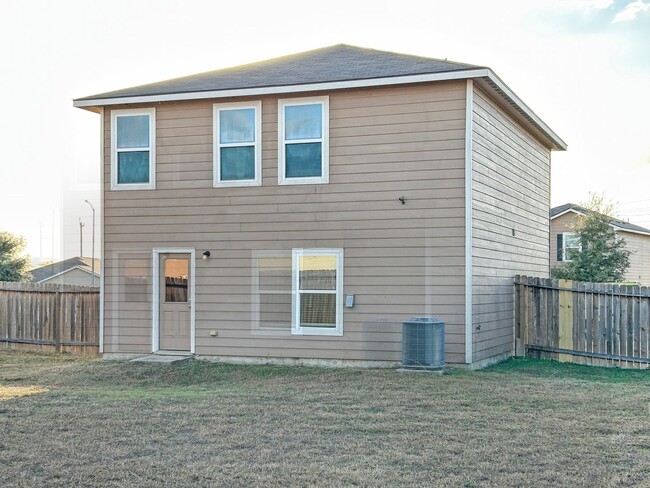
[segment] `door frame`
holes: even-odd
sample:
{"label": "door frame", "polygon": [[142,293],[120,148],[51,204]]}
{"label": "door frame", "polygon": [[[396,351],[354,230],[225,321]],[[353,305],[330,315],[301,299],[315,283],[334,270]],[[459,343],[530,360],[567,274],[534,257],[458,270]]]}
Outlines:
{"label": "door frame", "polygon": [[190,254],[190,350],[190,354],[195,354],[195,261],[195,248],[184,248],[174,247],[172,248],[153,248],[152,252],[153,270],[153,298],[152,337],[152,352],[154,353],[160,350],[159,346],[160,310],[160,255],[163,254],[181,253]]}

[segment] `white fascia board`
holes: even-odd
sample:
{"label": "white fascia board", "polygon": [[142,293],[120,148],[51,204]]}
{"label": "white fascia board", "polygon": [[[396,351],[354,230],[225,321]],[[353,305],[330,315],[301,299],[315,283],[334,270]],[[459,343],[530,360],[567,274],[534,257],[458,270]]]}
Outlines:
{"label": "white fascia board", "polygon": [[533,123],[538,125],[541,130],[546,133],[551,140],[555,143],[558,149],[565,150],[567,149],[567,144],[538,117],[505,83],[491,70],[487,69],[488,73],[487,77],[504,96],[512,101],[514,106],[533,121]]}
{"label": "white fascia board", "polygon": [[621,232],[643,235],[648,236],[650,236],[650,233],[641,231],[624,228],[612,223],[610,225]]}
{"label": "white fascia board", "polygon": [[550,220],[553,220],[559,217],[571,212],[576,214],[579,215],[583,215],[585,214],[574,209],[570,208],[554,216],[550,217]]}
{"label": "white fascia board", "polygon": [[[637,230],[630,229],[619,226],[614,223],[610,223],[610,226],[622,232],[626,232],[641,235],[650,236],[650,232],[645,232]],[[570,212],[579,215],[586,215],[585,213],[571,208],[551,217],[550,220],[553,220]]]}
{"label": "white fascia board", "polygon": [[[74,266],[65,270],[55,274],[45,279],[38,282],[39,283],[44,283],[62,275],[66,274],[74,270],[79,270],[88,274],[88,275],[92,275],[92,271],[86,269],[80,266]],[[95,272],[95,276],[99,278],[101,276]]]}
{"label": "white fascia board", "polygon": [[73,101],[74,107],[82,108],[123,104],[146,103],[188,100],[208,99],[279,94],[335,90],[344,89],[418,83],[436,81],[441,81],[485,77],[489,76],[489,69],[476,69],[440,73],[367,79],[307,84],[223,90],[179,93],[125,97],[77,100]]}
{"label": "white fascia board", "polygon": [[79,108],[93,108],[112,105],[162,102],[188,100],[213,99],[236,97],[269,95],[347,89],[442,81],[466,79],[484,78],[488,80],[490,85],[505,98],[511,101],[511,105],[534,125],[551,139],[558,149],[566,150],[567,146],[565,142],[546,125],[503,81],[489,68],[473,69],[439,73],[353,80],[307,84],[221,90],[124,97],[87,99],[73,101],[73,106]]}

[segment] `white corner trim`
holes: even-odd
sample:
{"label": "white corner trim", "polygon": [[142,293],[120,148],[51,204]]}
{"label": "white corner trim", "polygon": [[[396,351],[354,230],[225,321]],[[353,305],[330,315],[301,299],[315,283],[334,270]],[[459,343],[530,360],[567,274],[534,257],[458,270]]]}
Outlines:
{"label": "white corner trim", "polygon": [[473,130],[473,110],[474,106],[473,95],[474,91],[473,80],[467,80],[466,89],[465,152],[465,364],[471,364],[473,359],[473,283],[472,248],[473,244],[472,239],[473,211],[472,213],[473,197],[473,167],[472,162],[473,156],[472,152]]}
{"label": "white corner trim", "polygon": [[195,273],[196,267],[195,248],[152,248],[153,283],[152,290],[152,313],[152,353],[159,351],[159,333],[160,319],[159,315],[160,307],[160,254],[169,253],[190,253],[190,298],[191,302],[190,313],[190,353],[195,354],[196,333],[195,326],[195,311],[196,307],[195,294],[195,284],[196,280]]}
{"label": "white corner trim", "polygon": [[100,244],[101,248],[100,255],[100,269],[99,284],[100,288],[99,311],[99,352],[101,355],[104,351],[104,322],[105,276],[105,265],[104,218],[104,199],[105,193],[104,188],[104,171],[105,167],[104,150],[105,130],[104,115],[104,107],[100,107],[100,112],[100,192]]}

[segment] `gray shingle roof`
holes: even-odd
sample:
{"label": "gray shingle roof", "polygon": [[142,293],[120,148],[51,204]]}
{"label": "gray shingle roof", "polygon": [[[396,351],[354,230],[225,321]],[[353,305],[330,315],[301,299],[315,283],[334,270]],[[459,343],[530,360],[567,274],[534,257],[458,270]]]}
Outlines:
{"label": "gray shingle roof", "polygon": [[193,75],[80,98],[75,101],[184,93],[308,84],[436,73],[482,68],[480,66],[364,48],[343,44],[339,44],[314,50],[235,67],[206,72]]}
{"label": "gray shingle roof", "polygon": [[[614,218],[610,221],[612,225],[622,230],[638,233],[650,234],[650,229],[645,228],[619,219]],[[551,219],[569,210],[575,211],[579,213],[585,214],[589,212],[589,210],[579,205],[571,203],[568,203],[563,205],[551,208],[550,213]]]}
{"label": "gray shingle roof", "polygon": [[[37,283],[57,275],[75,268],[79,268],[90,273],[92,272],[92,258],[82,257],[73,257],[63,261],[57,262],[31,270],[32,277],[31,281]],[[100,260],[95,258],[95,274],[99,277],[100,267]]]}

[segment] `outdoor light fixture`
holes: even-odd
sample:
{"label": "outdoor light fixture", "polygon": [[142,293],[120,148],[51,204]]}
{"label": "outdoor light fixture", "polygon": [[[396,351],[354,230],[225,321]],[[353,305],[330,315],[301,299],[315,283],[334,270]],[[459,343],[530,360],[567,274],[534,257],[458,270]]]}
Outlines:
{"label": "outdoor light fixture", "polygon": [[204,251],[202,259],[205,260],[207,260],[211,255],[210,251],[209,250],[205,250],[207,251]]}

